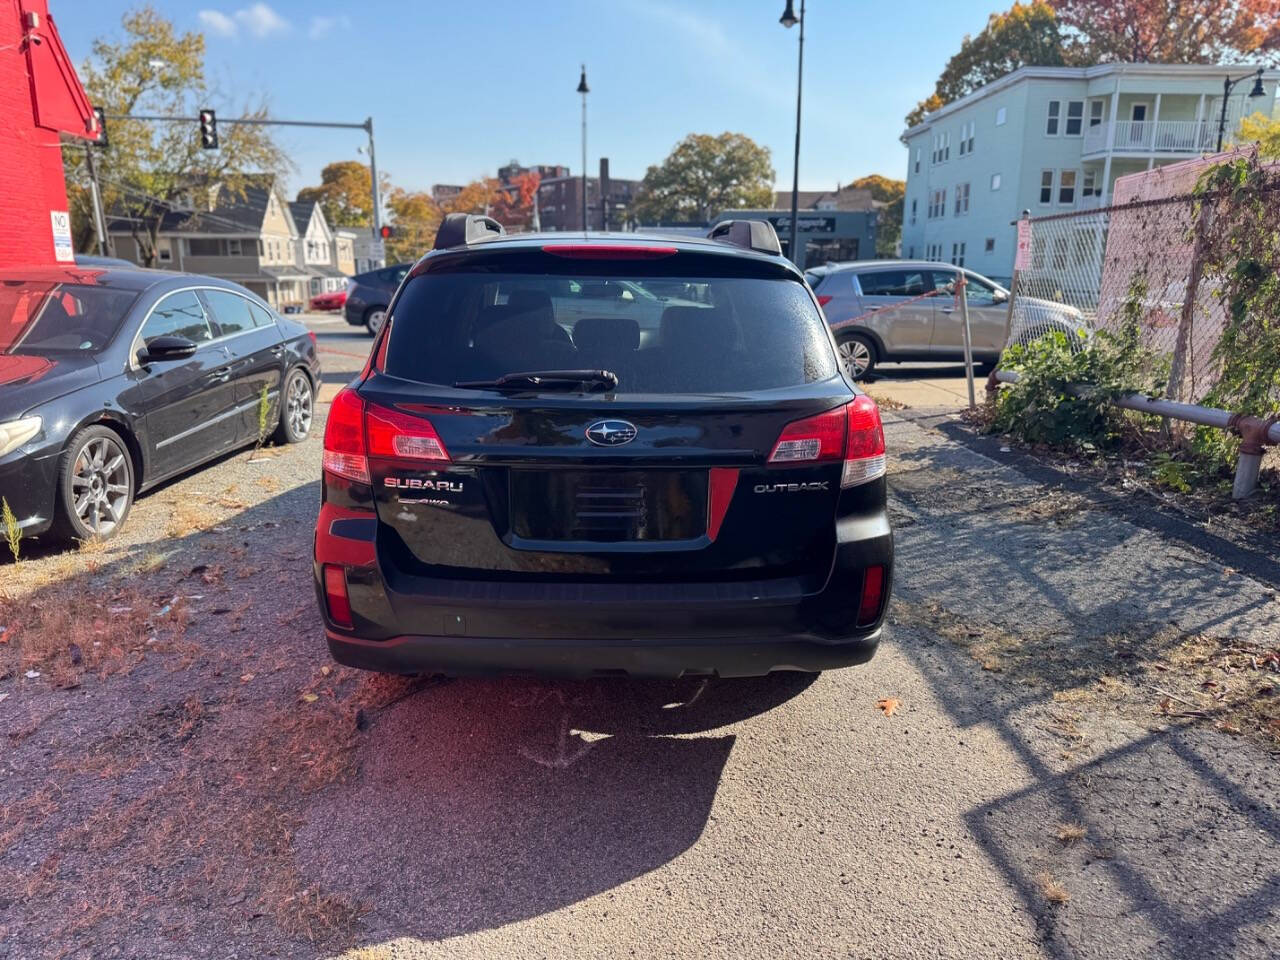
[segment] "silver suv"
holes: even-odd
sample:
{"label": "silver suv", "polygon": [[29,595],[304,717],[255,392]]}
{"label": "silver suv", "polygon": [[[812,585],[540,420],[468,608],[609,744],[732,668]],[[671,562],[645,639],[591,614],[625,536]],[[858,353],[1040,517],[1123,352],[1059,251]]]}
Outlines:
{"label": "silver suv", "polygon": [[[824,310],[828,323],[833,326],[841,360],[850,378],[861,379],[872,373],[877,363],[915,360],[952,361],[964,359],[961,314],[949,289],[961,268],[930,261],[879,260],[829,264],[806,271],[806,277]],[[965,269],[973,354],[976,364],[993,366],[1006,344],[1006,326],[1009,316],[1009,292],[994,281]],[[1009,341],[1022,342],[1056,328],[1070,335],[1088,335],[1080,311],[1063,303],[1019,297],[1019,309]]]}

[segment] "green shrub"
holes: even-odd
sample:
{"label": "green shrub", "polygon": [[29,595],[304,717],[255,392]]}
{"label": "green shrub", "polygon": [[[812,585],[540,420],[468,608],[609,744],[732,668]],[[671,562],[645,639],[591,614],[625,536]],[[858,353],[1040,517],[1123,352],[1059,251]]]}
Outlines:
{"label": "green shrub", "polygon": [[[1124,432],[1127,412],[1113,405],[1118,396],[1133,392],[1157,396],[1168,377],[1168,363],[1141,345],[1139,322],[1146,287],[1135,282],[1123,311],[1119,329],[1099,331],[1086,343],[1072,343],[1064,332],[1054,331],[1023,345],[1009,346],[1000,362],[1000,368],[1018,372],[1020,380],[998,392],[990,422],[991,431],[1010,434],[1026,442],[1074,450],[1090,447],[1112,447]],[[1072,383],[1091,387],[1079,396],[1066,390]]]}

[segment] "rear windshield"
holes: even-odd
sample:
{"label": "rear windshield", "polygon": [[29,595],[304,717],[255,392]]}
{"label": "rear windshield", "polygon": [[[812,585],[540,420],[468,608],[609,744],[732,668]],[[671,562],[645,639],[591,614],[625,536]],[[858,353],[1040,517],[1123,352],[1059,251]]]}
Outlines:
{"label": "rear windshield", "polygon": [[545,370],[608,370],[619,377],[617,393],[690,393],[751,391],[796,386],[831,378],[836,374],[835,359],[821,318],[803,285],[793,280],[753,278],[662,278],[478,273],[426,273],[410,281],[394,307],[384,371],[396,377],[436,384],[493,379],[507,374]]}

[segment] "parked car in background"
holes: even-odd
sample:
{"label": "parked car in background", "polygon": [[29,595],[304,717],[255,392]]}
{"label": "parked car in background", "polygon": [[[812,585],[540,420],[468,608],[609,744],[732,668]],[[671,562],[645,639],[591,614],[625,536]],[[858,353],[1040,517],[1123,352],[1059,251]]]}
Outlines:
{"label": "parked car in background", "polygon": [[[964,359],[962,315],[955,302],[952,287],[960,268],[932,261],[878,260],[831,264],[806,270],[806,278],[822,305],[828,323],[833,326],[841,361],[849,375],[858,380],[871,374],[878,363],[905,361],[955,361]],[[965,269],[973,358],[979,365],[994,365],[1006,344],[1009,291],[992,280]],[[1019,297],[1019,312],[1008,342],[1026,342],[1051,330],[1060,330],[1074,339],[1089,335],[1082,312],[1068,305],[1040,299]]]}
{"label": "parked car in background", "polygon": [[51,530],[62,539],[107,538],[120,530],[138,493],[217,456],[259,440],[259,408],[264,391],[269,405],[271,434],[279,442],[299,442],[309,435],[320,371],[314,335],[300,323],[278,316],[260,299],[238,285],[212,277],[130,269],[54,268],[0,273],[0,491],[25,537]]}
{"label": "parked car in background", "polygon": [[[760,676],[774,670],[821,670],[866,662],[879,642],[892,576],[893,538],[886,506],[884,435],[877,404],[843,377],[820,311],[798,270],[782,256],[772,226],[760,220],[717,224],[710,239],[527,234],[506,237],[489,218],[450,215],[432,252],[416,264],[396,295],[363,374],[332,401],[325,434],[321,507],[315,530],[314,577],[330,653],[341,663],[378,671],[463,673],[514,670],[575,674]],[[683,294],[664,307],[653,330],[620,311],[562,317],[567,289],[596,290],[595,284],[631,291],[639,303],[659,289]]]}
{"label": "parked car in background", "polygon": [[351,279],[346,290],[345,317],[349,325],[364,326],[371,336],[376,336],[385,321],[388,305],[400,284],[408,273],[413,264],[398,264],[356,275]]}
{"label": "parked car in background", "polygon": [[311,297],[309,301],[309,309],[314,312],[319,312],[341,310],[347,301],[347,290],[340,290],[324,292]]}

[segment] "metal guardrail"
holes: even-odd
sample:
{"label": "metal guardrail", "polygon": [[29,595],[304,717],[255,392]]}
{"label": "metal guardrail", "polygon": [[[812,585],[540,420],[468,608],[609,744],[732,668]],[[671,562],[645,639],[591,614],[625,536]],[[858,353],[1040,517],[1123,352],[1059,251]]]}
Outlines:
{"label": "metal guardrail", "polygon": [[[1233,499],[1244,499],[1256,490],[1265,444],[1280,445],[1280,415],[1264,418],[1187,403],[1154,398],[1133,393],[1119,397],[1114,403],[1122,408],[1230,431],[1240,436],[1242,441],[1233,486]],[[995,393],[997,383],[1017,383],[1020,378],[1016,371],[995,370],[988,379],[987,389],[989,394]],[[1087,384],[1068,384],[1066,390],[1076,396],[1085,396],[1095,388]]]}

